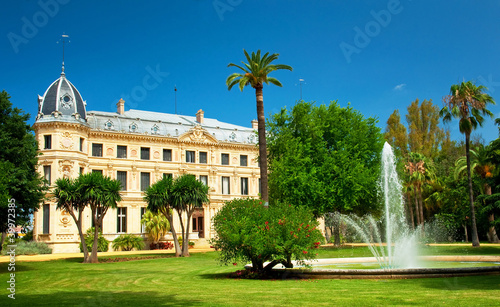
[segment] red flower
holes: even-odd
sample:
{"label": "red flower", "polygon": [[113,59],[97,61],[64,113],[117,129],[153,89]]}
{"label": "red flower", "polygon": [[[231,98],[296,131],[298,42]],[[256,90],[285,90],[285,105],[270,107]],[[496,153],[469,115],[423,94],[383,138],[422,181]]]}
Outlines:
{"label": "red flower", "polygon": [[269,230],[269,226],[266,226],[266,229]]}
{"label": "red flower", "polygon": [[232,264],[235,266],[238,264],[236,262]]}
{"label": "red flower", "polygon": [[266,220],[265,225],[268,225],[269,222],[267,221]]}
{"label": "red flower", "polygon": [[307,254],[308,252],[304,250],[303,253],[303,254]]}
{"label": "red flower", "polygon": [[293,231],[290,231],[290,234],[293,234]]}

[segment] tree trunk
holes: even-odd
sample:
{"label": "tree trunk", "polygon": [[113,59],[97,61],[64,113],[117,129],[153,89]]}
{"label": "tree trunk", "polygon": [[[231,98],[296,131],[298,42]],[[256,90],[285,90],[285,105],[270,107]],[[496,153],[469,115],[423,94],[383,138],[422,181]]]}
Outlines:
{"label": "tree trunk", "polygon": [[183,240],[183,249],[182,256],[187,257],[189,257],[190,256],[189,251],[189,242],[190,224],[193,212],[192,210],[188,212],[187,213],[187,223],[185,231],[186,232],[185,237],[186,237],[185,242],[185,244]]}
{"label": "tree trunk", "polygon": [[477,229],[476,222],[474,202],[473,195],[473,190],[471,174],[470,147],[470,134],[465,132],[466,142],[466,151],[467,167],[467,171],[469,190],[470,211],[471,215],[471,225],[472,247],[478,247],[480,246]]}
{"label": "tree trunk", "polygon": [[423,207],[423,200],[422,196],[421,185],[418,185],[418,192],[419,208],[420,220],[422,225],[424,225],[425,219],[424,220]]}
{"label": "tree trunk", "polygon": [[465,241],[466,243],[470,242],[468,240],[468,236],[467,225],[465,224],[463,225],[464,229],[465,237]]}
{"label": "tree trunk", "polygon": [[[490,243],[499,243],[499,239],[494,225],[493,224],[494,220],[495,220],[493,211],[491,212],[488,217],[488,221],[490,222],[490,225],[488,233],[488,239]],[[486,195],[490,195],[492,194],[491,187],[490,185],[485,183],[484,186],[484,190]]]}
{"label": "tree trunk", "polygon": [[174,227],[173,218],[173,214],[169,214],[164,211],[163,210],[162,214],[166,217],[169,222],[170,226],[170,230],[174,241],[175,255],[176,257],[180,257],[181,255],[181,251],[179,243],[176,232]]}
{"label": "tree trunk", "polygon": [[84,258],[83,262],[87,264],[89,256],[88,253],[88,249],[85,242],[85,238],[82,229],[82,222],[83,208],[80,208],[78,214],[78,218],[76,218],[76,216],[73,211],[74,210],[67,210],[73,218],[77,227],[78,232],[80,237],[80,241],[81,241]]}
{"label": "tree trunk", "polygon": [[263,99],[263,84],[259,84],[255,87],[256,93],[257,110],[258,122],[258,131],[259,151],[259,155],[260,177],[261,181],[260,185],[261,191],[261,196],[262,200],[266,203],[268,202],[268,184],[267,161],[267,145],[266,136],[265,117]]}
{"label": "tree trunk", "polygon": [[2,250],[3,244],[7,235],[7,232],[5,231],[3,232],[2,233],[1,238],[0,251]]}
{"label": "tree trunk", "polygon": [[421,223],[419,212],[419,204],[418,199],[416,186],[414,186],[414,191],[415,209],[415,213],[417,220],[417,225],[420,225]]}
{"label": "tree trunk", "polygon": [[94,236],[94,240],[93,242],[91,255],[89,258],[89,263],[98,263],[98,258],[97,254],[98,248],[98,238],[100,226],[100,219],[96,217],[95,216],[96,222],[95,220]]}
{"label": "tree trunk", "polygon": [[181,228],[181,235],[182,241],[181,252],[181,256],[184,256],[184,251],[187,244],[185,236],[185,229],[184,222],[182,216],[182,211],[176,210],[179,217]]}

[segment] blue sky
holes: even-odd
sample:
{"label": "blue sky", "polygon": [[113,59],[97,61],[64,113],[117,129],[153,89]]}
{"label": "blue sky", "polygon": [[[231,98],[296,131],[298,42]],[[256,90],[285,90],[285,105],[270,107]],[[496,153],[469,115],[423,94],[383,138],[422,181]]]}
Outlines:
{"label": "blue sky", "polygon": [[[397,108],[404,115],[409,104],[416,99],[431,99],[441,108],[443,96],[448,94],[450,86],[463,80],[472,80],[489,87],[492,97],[500,104],[500,22],[500,1],[340,1],[336,0],[286,1],[227,0],[135,1],[18,0],[3,3],[0,19],[0,88],[9,92],[14,105],[36,116],[38,94],[43,95],[48,86],[58,78],[61,70],[62,48],[57,42],[64,32],[70,36],[66,49],[66,76],[78,89],[87,103],[87,110],[116,111],[115,103],[121,98],[126,99],[126,108],[174,113],[174,86],[177,86],[177,109],[179,114],[194,115],[198,109],[204,109],[205,116],[247,127],[256,116],[255,95],[253,88],[227,90],[225,80],[236,68],[226,68],[229,62],[238,63],[244,59],[243,48],[249,51],[260,49],[281,55],[276,63],[287,64],[294,68],[293,72],[281,71],[273,73],[283,84],[282,88],[271,86],[264,87],[265,114],[278,112],[284,106],[293,106],[300,97],[299,79],[304,79],[302,99],[320,104],[336,100],[344,107],[349,103],[367,117],[377,117],[382,130],[389,115]],[[498,137],[498,131],[489,118],[479,132],[487,142]],[[454,121],[449,127],[454,139],[463,139]],[[496,117],[500,117],[500,105],[489,107]]]}

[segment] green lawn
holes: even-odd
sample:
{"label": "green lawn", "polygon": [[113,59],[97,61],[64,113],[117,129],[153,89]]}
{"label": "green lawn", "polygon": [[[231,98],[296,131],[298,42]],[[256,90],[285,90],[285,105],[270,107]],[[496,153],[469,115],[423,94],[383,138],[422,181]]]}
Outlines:
{"label": "green lawn", "polygon": [[[215,252],[193,254],[188,258],[165,257],[156,259],[94,264],[80,264],[81,259],[71,259],[42,262],[16,262],[16,301],[8,299],[6,287],[8,278],[7,263],[0,263],[0,279],[3,285],[1,291],[0,306],[121,306],[164,305],[191,306],[201,305],[278,306],[292,305],[313,306],[323,305],[328,306],[338,305],[351,306],[394,305],[407,305],[500,306],[500,276],[492,276],[399,280],[246,280],[230,279],[226,277],[227,273],[241,269],[243,264],[227,267],[217,265]],[[460,246],[450,247],[429,247],[424,249],[425,254],[461,254],[500,255],[500,247],[483,247],[476,249]],[[366,248],[329,248],[318,250],[319,257],[347,257],[370,256]]]}

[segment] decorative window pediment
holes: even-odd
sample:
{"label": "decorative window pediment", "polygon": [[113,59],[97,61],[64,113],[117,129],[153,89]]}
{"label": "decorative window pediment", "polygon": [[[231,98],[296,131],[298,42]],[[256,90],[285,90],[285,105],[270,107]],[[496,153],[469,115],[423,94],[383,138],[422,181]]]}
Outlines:
{"label": "decorative window pediment", "polygon": [[129,127],[129,131],[132,132],[138,132],[138,126],[134,121]]}
{"label": "decorative window pediment", "polygon": [[151,133],[154,134],[159,134],[160,130],[159,126],[156,124],[155,123],[151,129]]}
{"label": "decorative window pediment", "polygon": [[110,120],[109,120],[105,123],[104,128],[104,129],[109,130],[113,130],[114,128],[114,123]]}

